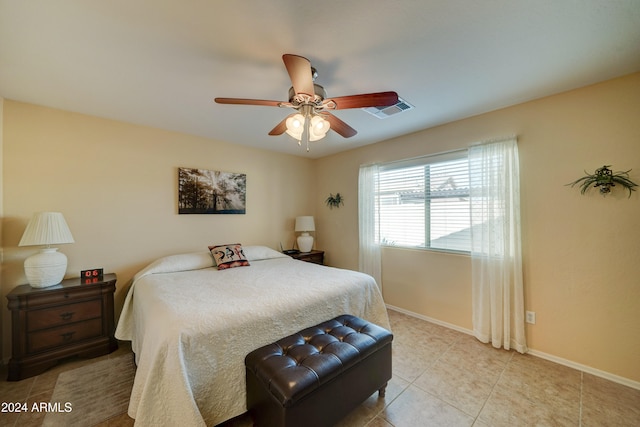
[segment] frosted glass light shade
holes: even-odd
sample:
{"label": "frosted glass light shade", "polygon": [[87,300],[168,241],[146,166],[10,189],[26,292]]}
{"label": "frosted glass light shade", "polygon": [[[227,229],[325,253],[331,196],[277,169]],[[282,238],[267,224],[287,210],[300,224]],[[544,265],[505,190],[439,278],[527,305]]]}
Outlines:
{"label": "frosted glass light shade", "polygon": [[327,120],[317,115],[311,118],[309,131],[310,135],[310,141],[315,141],[324,138],[326,134],[330,128],[330,124]]}
{"label": "frosted glass light shade", "polygon": [[[308,127],[309,135],[309,141],[316,141],[325,137],[330,128],[330,123],[322,117],[318,115],[313,115],[309,121]],[[306,120],[302,114],[298,113],[288,117],[286,121],[286,133],[297,140],[301,140],[304,131]]]}
{"label": "frosted glass light shade", "polygon": [[305,119],[300,113],[289,116],[286,121],[286,129],[287,127],[286,133],[293,137],[294,139],[299,140],[302,138],[302,134],[304,129],[304,125]]}
{"label": "frosted glass light shade", "polygon": [[61,282],[66,272],[67,266],[67,258],[64,254],[57,252],[57,248],[51,248],[50,245],[72,243],[74,240],[62,214],[57,212],[41,212],[33,215],[27,226],[19,244],[21,246],[46,245],[47,248],[42,249],[37,253],[27,258],[24,263],[25,273],[28,283],[33,287],[41,288],[55,285]]}

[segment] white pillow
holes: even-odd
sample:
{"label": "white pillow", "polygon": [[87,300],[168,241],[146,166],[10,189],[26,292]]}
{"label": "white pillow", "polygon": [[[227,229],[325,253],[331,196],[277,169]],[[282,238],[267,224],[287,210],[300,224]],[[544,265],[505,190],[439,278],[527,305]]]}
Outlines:
{"label": "white pillow", "polygon": [[171,255],[158,259],[146,267],[143,271],[146,273],[163,273],[183,271],[202,269],[215,266],[214,259],[209,251]]}
{"label": "white pillow", "polygon": [[288,256],[282,253],[268,247],[264,246],[243,246],[243,250],[247,260],[252,261],[279,258],[288,258]]}

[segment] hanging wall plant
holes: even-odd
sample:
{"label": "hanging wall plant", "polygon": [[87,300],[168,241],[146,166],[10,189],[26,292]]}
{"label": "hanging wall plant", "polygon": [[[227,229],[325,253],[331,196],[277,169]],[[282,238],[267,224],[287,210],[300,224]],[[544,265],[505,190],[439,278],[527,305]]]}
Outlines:
{"label": "hanging wall plant", "polygon": [[630,170],[622,172],[619,171],[614,173],[610,168],[611,167],[606,165],[598,169],[592,174],[590,174],[585,171],[586,175],[571,183],[566,185],[572,186],[579,185],[581,190],[581,194],[584,194],[593,184],[593,187],[599,187],[599,191],[603,196],[611,192],[611,187],[615,187],[617,183],[629,192],[629,197],[638,185],[629,179],[628,173]]}
{"label": "hanging wall plant", "polygon": [[336,195],[330,194],[329,196],[325,201],[326,204],[330,209],[337,208],[344,204],[343,197],[339,194],[341,193],[336,193]]}

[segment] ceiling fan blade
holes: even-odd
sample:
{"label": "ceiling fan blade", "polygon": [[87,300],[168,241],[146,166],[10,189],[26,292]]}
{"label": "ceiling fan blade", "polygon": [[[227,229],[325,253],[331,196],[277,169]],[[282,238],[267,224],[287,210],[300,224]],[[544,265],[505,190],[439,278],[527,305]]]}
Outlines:
{"label": "ceiling fan blade", "polygon": [[322,113],[322,117],[329,121],[330,125],[330,129],[336,132],[345,138],[351,137],[357,134],[357,131],[350,126],[346,123],[334,115],[327,112]]}
{"label": "ceiling fan blade", "polygon": [[282,58],[290,78],[293,87],[296,94],[302,93],[313,96],[315,93],[312,75],[311,65],[309,60],[301,56],[289,54],[284,54]]}
{"label": "ceiling fan blade", "polygon": [[286,124],[286,120],[292,115],[296,113],[294,113],[286,117],[272,129],[269,133],[269,135],[274,136],[280,135],[284,133],[287,129]]}
{"label": "ceiling fan blade", "polygon": [[395,105],[398,101],[398,93],[391,91],[383,92],[337,97],[328,99],[323,102],[326,108],[339,110],[340,109],[362,108],[371,107],[379,107]]}
{"label": "ceiling fan blade", "polygon": [[273,106],[278,107],[283,105],[280,104],[288,104],[281,101],[265,100],[251,99],[229,98],[216,98],[213,100],[217,103],[222,104],[251,105],[264,106]]}

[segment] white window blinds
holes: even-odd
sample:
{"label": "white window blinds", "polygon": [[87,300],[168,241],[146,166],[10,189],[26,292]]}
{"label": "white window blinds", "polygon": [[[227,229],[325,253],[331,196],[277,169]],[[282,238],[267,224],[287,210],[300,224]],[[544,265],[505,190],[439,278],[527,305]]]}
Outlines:
{"label": "white window blinds", "polygon": [[379,170],[377,196],[379,228],[379,243],[386,245],[460,251],[470,251],[469,183],[467,154],[466,150],[444,155],[425,157],[381,165]]}

